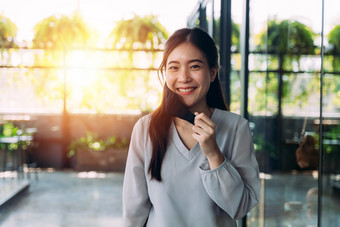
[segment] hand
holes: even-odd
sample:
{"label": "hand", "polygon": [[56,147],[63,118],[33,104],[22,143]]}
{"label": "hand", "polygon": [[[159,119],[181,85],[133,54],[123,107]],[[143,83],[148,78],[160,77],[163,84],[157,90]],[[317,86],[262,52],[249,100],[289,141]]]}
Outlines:
{"label": "hand", "polygon": [[215,123],[204,113],[198,114],[196,111],[195,116],[196,114],[194,125],[192,128],[194,132],[192,135],[195,140],[200,144],[201,149],[203,153],[207,158],[209,162],[211,170],[217,167],[224,162],[224,157],[219,148],[216,141],[215,130]]}

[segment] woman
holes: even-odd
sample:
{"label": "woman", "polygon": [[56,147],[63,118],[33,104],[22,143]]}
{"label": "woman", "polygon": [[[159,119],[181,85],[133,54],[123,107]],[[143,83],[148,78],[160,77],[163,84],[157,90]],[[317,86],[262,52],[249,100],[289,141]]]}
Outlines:
{"label": "woman", "polygon": [[[166,43],[162,61],[159,70],[165,77],[165,83],[162,103],[152,114],[142,117],[136,124],[133,130],[126,168],[123,189],[123,226],[137,227],[142,226],[168,227],[196,226],[208,227],[219,226],[236,226],[235,219],[243,217],[258,202],[260,185],[259,178],[258,165],[255,158],[251,135],[247,121],[238,115],[228,112],[224,101],[218,76],[218,53],[214,42],[210,36],[199,28],[188,29],[184,28],[175,32]],[[167,99],[165,94],[168,89],[179,97],[179,99],[191,113],[195,114],[194,125],[183,119],[169,114],[166,107]]]}

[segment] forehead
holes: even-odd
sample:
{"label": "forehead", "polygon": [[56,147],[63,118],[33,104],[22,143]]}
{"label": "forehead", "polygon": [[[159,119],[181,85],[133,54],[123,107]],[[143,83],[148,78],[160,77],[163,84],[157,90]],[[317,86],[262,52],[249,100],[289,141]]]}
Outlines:
{"label": "forehead", "polygon": [[194,45],[190,43],[182,43],[173,49],[170,53],[167,59],[167,63],[175,61],[176,62],[180,62],[178,63],[190,61],[194,59],[198,59],[202,61],[206,62],[206,60],[205,56],[201,50]]}

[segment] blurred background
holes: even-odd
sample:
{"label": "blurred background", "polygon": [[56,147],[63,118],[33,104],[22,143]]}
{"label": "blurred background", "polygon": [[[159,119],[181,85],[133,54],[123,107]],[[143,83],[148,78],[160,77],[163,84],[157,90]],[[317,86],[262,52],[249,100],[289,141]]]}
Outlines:
{"label": "blurred background", "polygon": [[[215,40],[219,49],[223,90],[231,111],[240,114],[249,120],[256,153],[260,168],[262,185],[260,203],[243,219],[239,221],[239,226],[340,226],[340,168],[338,164],[340,160],[340,2],[336,0],[245,0],[241,1],[225,0],[192,0],[184,1],[148,0],[144,1],[76,0],[43,1],[3,0],[0,6],[0,212],[0,226],[119,226],[121,213],[121,189],[124,169],[132,127],[139,118],[155,109],[160,102],[162,87],[157,75],[157,69],[160,62],[165,41],[176,30],[183,27],[200,27],[208,32]],[[76,194],[59,192],[61,197],[54,197],[61,184],[78,185],[70,190]],[[94,209],[86,205],[90,220],[83,217],[84,213],[80,212],[89,201],[97,204]],[[40,207],[46,206],[53,210],[55,216]],[[81,206],[70,210],[65,204]],[[66,199],[51,205],[50,200]],[[88,220],[78,224],[81,218]],[[43,212],[44,218],[37,218]]]}

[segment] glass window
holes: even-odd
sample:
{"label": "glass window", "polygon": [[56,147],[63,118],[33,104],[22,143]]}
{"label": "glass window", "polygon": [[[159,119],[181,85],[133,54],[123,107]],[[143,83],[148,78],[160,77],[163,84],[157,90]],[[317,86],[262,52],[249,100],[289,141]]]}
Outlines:
{"label": "glass window", "polygon": [[231,1],[231,14],[232,18],[231,27],[232,25],[231,32],[231,63],[230,86],[230,98],[231,96],[230,108],[231,112],[240,113],[241,103],[241,89],[240,78],[241,66],[240,43],[240,27],[242,20],[242,1]]}
{"label": "glass window", "polygon": [[213,11],[213,0],[210,0],[206,5],[205,9],[206,13],[207,27],[207,32],[212,36],[213,36],[214,24],[214,20],[213,16],[214,18]]}
{"label": "glass window", "polygon": [[[340,214],[340,203],[339,199],[340,187],[340,168],[338,163],[340,163],[340,90],[340,47],[339,43],[340,37],[340,21],[339,12],[340,2],[336,0],[325,0],[324,6],[325,11],[324,32],[324,40],[325,52],[323,65],[324,69],[322,99],[323,120],[322,129],[322,140],[323,162],[322,177],[323,181],[322,200],[321,206],[322,210],[322,226],[340,225],[339,212]],[[316,121],[316,125],[320,125],[320,121]],[[311,206],[311,212],[315,212],[312,208]]]}
{"label": "glass window", "polygon": [[[248,104],[249,116],[252,128],[255,148],[260,167],[264,193],[259,205],[252,211],[247,226],[283,225],[288,226],[317,226],[318,196],[318,178],[320,111],[320,71],[322,62],[321,51],[321,35],[322,0],[306,1],[279,1],[255,0],[250,2],[250,40]],[[322,203],[323,215],[323,225],[329,226],[340,221],[333,214],[339,211],[336,194],[337,179],[339,170],[334,163],[339,161],[339,145],[337,141],[339,115],[337,97],[339,82],[336,70],[331,61],[337,58],[326,52],[324,60],[325,72],[323,76],[323,115],[326,121],[323,125],[324,179]],[[329,33],[331,24],[335,24],[334,13],[325,14],[325,34]],[[335,7],[335,1],[326,1],[328,5]],[[308,11],[304,6],[309,4]]]}

